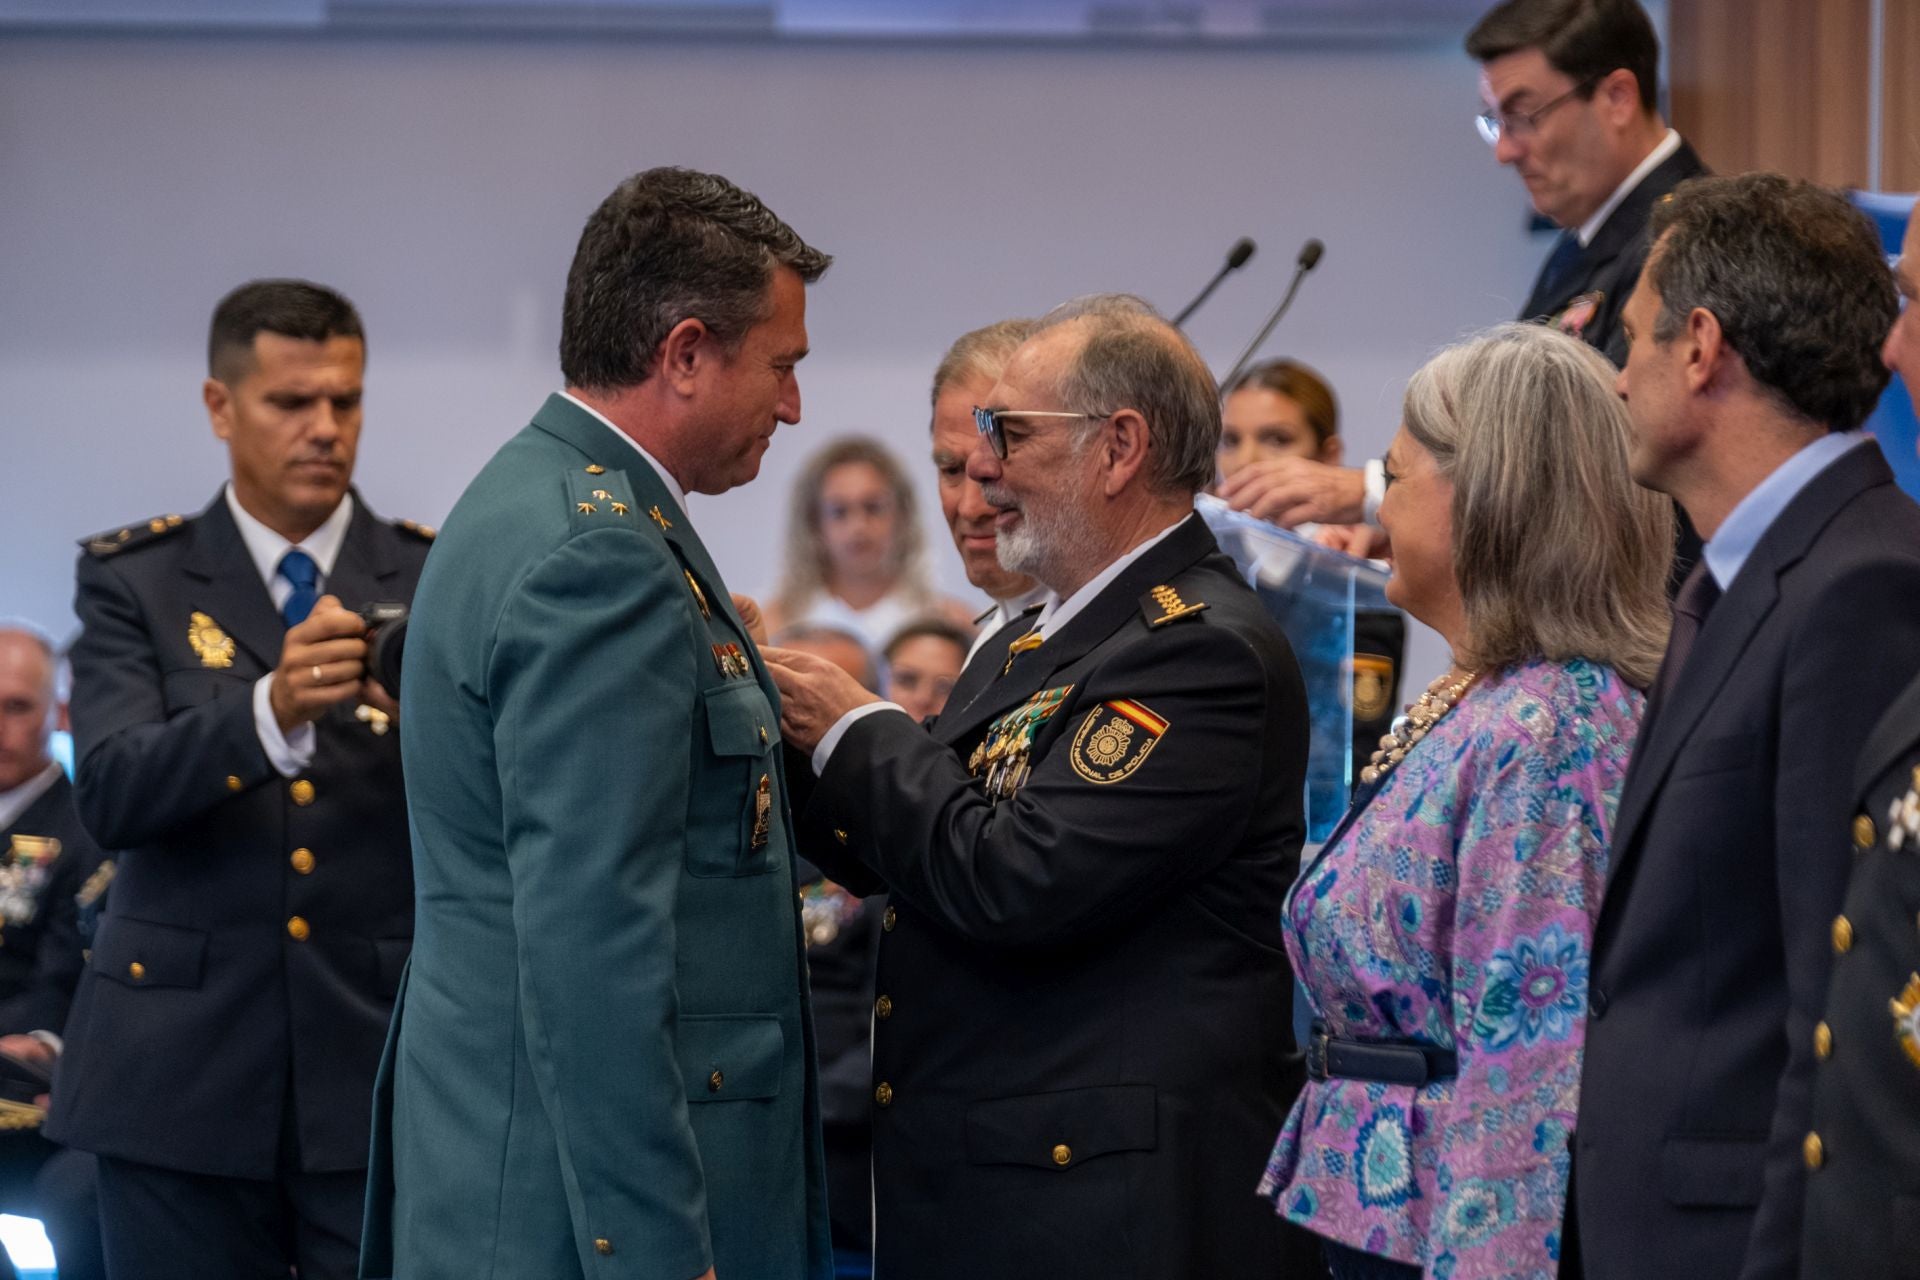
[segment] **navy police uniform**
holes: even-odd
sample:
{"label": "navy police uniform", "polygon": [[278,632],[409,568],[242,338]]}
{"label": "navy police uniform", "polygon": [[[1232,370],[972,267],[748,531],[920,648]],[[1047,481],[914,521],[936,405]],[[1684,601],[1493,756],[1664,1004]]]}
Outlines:
{"label": "navy police uniform", "polygon": [[[77,918],[79,897],[105,880],[99,850],[80,822],[70,781],[62,774],[0,833],[0,1007],[0,1035],[63,1031],[82,964],[82,940]],[[36,1111],[0,1106],[0,1210],[40,1218],[54,1247],[62,1280],[91,1280],[103,1274],[91,1155],[54,1146],[38,1132]],[[0,1277],[15,1274],[0,1255]]]}
{"label": "navy police uniform", "polygon": [[803,840],[811,855],[854,888],[889,887],[872,1015],[877,1275],[921,1280],[1064,1275],[1126,1278],[1288,1276],[1289,1251],[1303,1246],[1252,1192],[1302,1077],[1289,1032],[1292,977],[1280,934],[1280,904],[1298,868],[1308,722],[1302,683],[1286,641],[1198,518],[1188,518],[1036,647],[1016,640],[1032,619],[1013,622],[976,653],[930,733],[902,714],[874,713],[851,723],[805,802]]}
{"label": "navy police uniform", "polygon": [[1851,837],[1853,869],[1843,913],[1833,924],[1834,966],[1822,1020],[1814,1028],[1812,1049],[1816,1060],[1812,1130],[1804,1143],[1807,1159],[1819,1158],[1809,1173],[1802,1274],[1806,1280],[1915,1280],[1920,1277],[1920,679],[1898,696],[1865,743],[1856,772]]}
{"label": "navy police uniform", "polygon": [[[110,1269],[143,1280],[284,1269],[285,1243],[259,1238],[260,1224],[295,1203],[303,1276],[350,1275],[357,1241],[373,1079],[413,926],[413,896],[398,736],[342,705],[320,718],[312,766],[292,780],[276,772],[257,736],[252,685],[276,666],[287,630],[221,496],[196,518],[165,517],[86,540],[79,562],[76,608],[84,628],[71,653],[79,810],[91,832],[118,855],[118,871],[79,986],[53,1099],[49,1136],[99,1156]],[[348,605],[411,600],[432,531],[378,520],[356,496],[353,515],[325,589]]]}

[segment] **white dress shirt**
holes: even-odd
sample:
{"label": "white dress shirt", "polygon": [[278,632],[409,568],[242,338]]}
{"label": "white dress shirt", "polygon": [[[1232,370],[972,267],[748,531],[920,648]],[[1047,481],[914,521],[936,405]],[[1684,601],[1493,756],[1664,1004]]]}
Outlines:
{"label": "white dress shirt", "polygon": [[974,656],[991,637],[1029,609],[1045,603],[1051,593],[1044,587],[1037,585],[1024,594],[1004,600],[996,600],[992,611],[977,625],[978,629],[966,655],[965,662],[971,662]]}
{"label": "white dress shirt", "polygon": [[[282,609],[295,588],[277,569],[284,554],[296,546],[314,560],[319,575],[315,585],[317,593],[325,594],[325,584],[340,551],[355,508],[351,494],[346,495],[323,524],[304,540],[295,545],[243,509],[229,482],[223,494],[249,554],[277,610]],[[272,672],[256,681],[253,691],[253,712],[257,735],[270,762],[282,776],[293,777],[311,764],[316,745],[316,732],[311,721],[283,734],[273,713],[270,700]]]}
{"label": "white dress shirt", "polygon": [[1640,185],[1650,173],[1679,149],[1682,139],[1676,130],[1669,128],[1664,137],[1616,189],[1594,214],[1580,226],[1576,234],[1582,248],[1588,246],[1620,203]]}

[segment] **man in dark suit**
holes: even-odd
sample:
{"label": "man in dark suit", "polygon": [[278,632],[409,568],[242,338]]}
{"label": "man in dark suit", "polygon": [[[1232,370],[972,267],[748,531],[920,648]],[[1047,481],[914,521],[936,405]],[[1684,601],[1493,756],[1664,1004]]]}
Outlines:
{"label": "man in dark suit", "polygon": [[409,635],[403,721],[421,927],[379,1074],[363,1275],[411,1280],[825,1280],[831,1273],[817,1078],[774,686],[686,507],[688,492],[718,494],[754,479],[774,431],[801,415],[796,365],[807,354],[806,289],[831,263],[750,193],[718,175],[660,167],[622,181],[586,221],[567,280],[560,349],[565,384],[485,466],[456,504],[422,583]]}
{"label": "man in dark suit", "polygon": [[234,291],[215,309],[203,395],[214,431],[230,450],[231,482],[198,517],[161,516],[88,539],[79,560],[73,701],[79,811],[96,838],[118,852],[118,870],[73,1007],[48,1135],[98,1156],[108,1272],[118,1280],[262,1276],[296,1266],[303,1280],[352,1276],[358,1248],[374,1069],[412,931],[413,900],[394,703],[366,678],[366,622],[345,606],[410,600],[431,531],[378,519],[349,487],[360,427],[364,339],[354,308],[334,291],[299,281],[257,281]]}
{"label": "man in dark suit", "polygon": [[1292,1276],[1288,1230],[1249,1191],[1301,1079],[1289,1032],[1292,979],[1280,938],[1280,904],[1298,866],[1307,729],[1304,691],[1288,645],[1191,507],[1212,474],[1220,418],[1210,373],[1186,340],[1135,299],[1097,297],[1057,310],[1015,354],[986,402],[992,410],[967,466],[995,508],[1000,561],[1050,588],[1040,614],[1008,624],[970,662],[931,731],[808,655],[769,650],[789,739],[820,773],[804,808],[803,848],[857,889],[888,887],[874,1014],[876,1274],[928,1279],[997,1276]]}
{"label": "man in dark suit", "polygon": [[[64,1280],[90,1280],[103,1274],[92,1155],[50,1144],[39,1132],[45,1090],[38,1082],[56,1066],[69,1007],[83,962],[76,897],[101,863],[99,851],[79,820],[68,778],[50,755],[49,744],[58,711],[56,653],[46,636],[20,626],[0,626],[0,1054],[6,1058],[7,1089],[0,1099],[0,1209],[43,1220]],[[15,1275],[4,1254],[0,1252],[0,1277]]]}
{"label": "man in dark suit", "polygon": [[1785,1280],[1798,1274],[1805,1178],[1825,1157],[1809,1120],[1816,1028],[1831,960],[1851,939],[1838,915],[1850,865],[1833,840],[1848,820],[1852,766],[1876,710],[1920,668],[1920,508],[1898,490],[1877,445],[1857,431],[1887,381],[1876,351],[1897,310],[1875,229],[1838,194],[1769,174],[1687,183],[1654,212],[1655,247],[1623,319],[1632,344],[1620,384],[1634,422],[1629,461],[1636,479],[1679,500],[1707,538],[1703,559],[1680,590],[1669,652],[1657,678],[1620,802],[1611,874],[1596,929],[1581,1106],[1574,1145],[1570,1249],[1603,1280]]}
{"label": "man in dark suit", "polygon": [[[1814,1028],[1815,1078],[1812,1125],[1821,1142],[1821,1167],[1809,1176],[1802,1275],[1808,1280],[1911,1280],[1920,1273],[1920,678],[1889,699],[1886,710],[1868,736],[1852,778],[1852,873],[1842,914],[1851,944],[1835,958],[1822,1019]],[[1895,281],[1907,303],[1882,349],[1883,361],[1914,390],[1920,362],[1920,215],[1909,219]]]}
{"label": "man in dark suit", "polygon": [[[1520,175],[1536,212],[1562,229],[1517,318],[1548,323],[1584,340],[1621,365],[1627,353],[1619,317],[1646,260],[1649,212],[1680,182],[1706,172],[1698,155],[1664,120],[1658,106],[1659,37],[1637,0],[1506,0],[1485,14],[1466,38],[1466,51],[1481,64],[1481,94],[1486,108],[1476,121],[1499,161]],[[1371,523],[1385,485],[1376,460],[1362,472],[1295,460],[1269,464],[1225,493],[1232,505],[1288,527],[1307,521]],[[1674,580],[1677,584],[1698,557],[1699,542],[1683,517]]]}

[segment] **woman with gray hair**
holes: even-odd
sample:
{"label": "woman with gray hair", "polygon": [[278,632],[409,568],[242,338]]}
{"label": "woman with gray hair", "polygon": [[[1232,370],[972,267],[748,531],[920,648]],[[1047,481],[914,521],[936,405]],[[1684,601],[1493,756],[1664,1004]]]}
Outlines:
{"label": "woman with gray hair", "polygon": [[1610,833],[1647,686],[1657,671],[1670,619],[1663,587],[1674,534],[1670,503],[1632,483],[1627,466],[1629,422],[1607,361],[1582,343],[1539,325],[1505,325],[1440,353],[1411,379],[1401,427],[1386,458],[1390,485],[1379,513],[1395,557],[1387,597],[1445,637],[1454,660],[1380,743],[1348,815],[1295,883],[1284,908],[1287,945],[1315,1012],[1307,1085],[1284,1125],[1260,1188],[1281,1215],[1322,1236],[1334,1278],[1555,1275],[1586,1017],[1589,948],[1606,872]]}

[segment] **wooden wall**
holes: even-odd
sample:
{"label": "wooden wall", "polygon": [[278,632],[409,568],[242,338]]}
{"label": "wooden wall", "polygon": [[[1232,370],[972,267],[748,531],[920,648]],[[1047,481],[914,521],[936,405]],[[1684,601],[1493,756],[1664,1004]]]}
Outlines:
{"label": "wooden wall", "polygon": [[[1765,167],[1835,185],[1872,186],[1871,144],[1873,0],[1669,0],[1669,67],[1672,121],[1717,171],[1730,173]],[[1920,22],[1920,0],[1884,0],[1881,104],[1883,112],[1879,188],[1894,191],[1920,191]]]}

